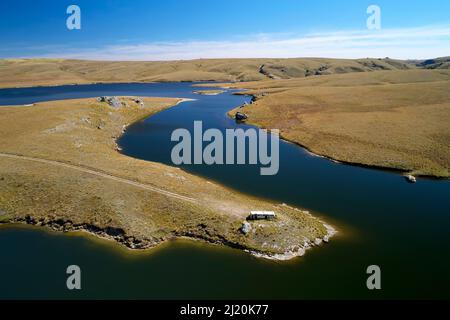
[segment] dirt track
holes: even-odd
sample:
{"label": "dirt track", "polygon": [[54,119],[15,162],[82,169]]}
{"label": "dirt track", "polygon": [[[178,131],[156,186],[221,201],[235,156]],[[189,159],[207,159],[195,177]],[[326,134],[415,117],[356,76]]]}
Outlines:
{"label": "dirt track", "polygon": [[122,178],[98,171],[82,167],[61,162],[52,160],[43,159],[11,154],[0,153],[0,157],[4,157],[9,158],[30,161],[37,162],[66,168],[82,172],[123,183],[129,184],[139,188],[162,194],[167,196],[181,200],[186,201],[193,203],[199,202],[195,199],[184,196],[155,187],[147,184],[143,184],[135,181]]}

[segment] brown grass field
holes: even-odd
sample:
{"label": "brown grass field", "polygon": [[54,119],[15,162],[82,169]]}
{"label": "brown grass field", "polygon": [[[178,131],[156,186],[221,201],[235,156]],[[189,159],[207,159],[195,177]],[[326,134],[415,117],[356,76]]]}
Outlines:
{"label": "brown grass field", "polygon": [[421,68],[431,68],[448,69],[450,65],[450,59],[446,58],[432,60],[425,63],[418,61],[402,61],[390,59],[358,59],[354,60],[309,58],[301,58],[297,59],[220,59],[160,62],[119,62],[53,59],[14,59],[0,60],[0,87],[15,87],[88,83],[101,82],[141,82],[164,81],[255,81],[271,79],[285,79],[302,78],[311,76],[387,70],[405,70]]}
{"label": "brown grass field", "polygon": [[[133,159],[120,154],[115,141],[121,134],[125,126],[176,104],[179,99],[145,98],[145,107],[140,107],[129,97],[122,97],[127,106],[116,109],[92,99],[45,102],[29,107],[0,107],[0,222],[25,222],[64,231],[83,229],[108,238],[112,238],[132,248],[148,248],[175,237],[186,237],[224,244],[268,255],[302,252],[304,238],[312,245],[316,239],[326,238],[329,231],[321,221],[304,211],[248,196],[166,165]],[[317,154],[348,163],[397,169],[414,174],[446,178],[450,177],[450,74],[448,57],[426,61],[401,61],[386,59],[339,60],[335,59],[229,59],[159,62],[110,62],[46,59],[28,59],[0,60],[0,87],[18,87],[105,82],[198,81],[214,80],[233,83],[226,84],[208,84],[212,87],[236,87],[248,90],[242,94],[253,94],[257,101],[239,110],[248,114],[250,123],[270,129],[280,129],[284,138],[301,145]],[[256,223],[251,233],[245,236],[238,231],[249,211],[256,210],[272,210],[278,213],[277,221]]]}
{"label": "brown grass field", "polygon": [[314,153],[345,162],[387,168],[397,169],[419,175],[449,178],[450,171],[450,70],[405,70],[403,71],[384,71],[323,76],[299,79],[266,81],[232,85],[236,87],[249,89],[248,94],[255,94],[257,101],[239,110],[249,115],[249,122],[265,128],[280,129],[283,137],[288,140],[300,144]]}
{"label": "brown grass field", "polygon": [[[41,103],[28,107],[0,107],[0,222],[26,222],[64,231],[83,229],[121,242],[130,247],[147,248],[176,237],[186,237],[224,244],[270,255],[300,250],[305,238],[312,242],[327,235],[327,230],[323,223],[308,213],[282,205],[247,196],[166,165],[133,159],[118,153],[115,140],[121,135],[124,126],[174,105],[180,99],[144,98],[145,107],[138,106],[132,98],[121,98],[128,105],[116,109],[92,99],[68,100]],[[251,210],[274,210],[278,215],[277,221],[256,223],[251,233],[245,236],[238,230]]]}

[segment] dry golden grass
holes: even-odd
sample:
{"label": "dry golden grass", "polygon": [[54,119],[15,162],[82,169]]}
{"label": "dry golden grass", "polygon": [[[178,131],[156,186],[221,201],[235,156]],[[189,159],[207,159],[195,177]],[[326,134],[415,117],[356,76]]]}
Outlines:
{"label": "dry golden grass", "polygon": [[223,91],[225,90],[195,90],[197,91],[193,91],[193,93],[201,95],[218,95],[225,92]]}
{"label": "dry golden grass", "polygon": [[[304,212],[247,196],[166,165],[138,160],[122,155],[116,151],[116,138],[121,135],[123,126],[155,113],[177,103],[179,99],[144,98],[145,107],[140,107],[130,98],[122,98],[128,106],[116,109],[92,99],[70,100],[39,103],[32,107],[0,107],[0,203],[1,221],[21,221],[28,216],[38,224],[48,224],[55,221],[60,224],[81,225],[85,224],[103,229],[108,228],[123,230],[126,235],[146,246],[153,246],[167,239],[183,236],[228,244],[268,254],[277,254],[296,249],[303,243],[305,237],[311,240],[323,237],[328,233],[322,222]],[[244,237],[238,230],[246,216],[254,209],[275,210],[280,218],[275,222],[261,223],[262,227],[255,227],[254,232]],[[21,155],[14,159],[5,154]],[[195,200],[187,202],[186,197]]]}
{"label": "dry golden grass", "polygon": [[[168,166],[130,158],[117,153],[115,140],[121,135],[124,126],[173,105],[178,99],[144,98],[146,107],[141,108],[130,98],[124,98],[128,106],[116,110],[93,99],[71,100],[40,103],[33,107],[0,107],[0,221],[22,220],[28,215],[40,224],[55,221],[94,225],[99,228],[117,228],[149,247],[172,237],[184,236],[222,243],[270,254],[278,254],[299,249],[305,237],[310,240],[324,237],[327,231],[322,222],[302,211],[250,197]],[[234,59],[157,62],[107,62],[39,59],[23,60],[0,60],[0,87],[102,82],[197,81],[207,80],[230,81],[257,81],[231,85],[247,89],[258,98],[255,103],[244,108],[252,123],[269,128],[279,128],[284,138],[303,145],[314,152],[341,161],[411,171],[415,174],[450,177],[450,132],[448,124],[450,119],[450,73],[444,58],[428,65],[436,70],[421,70],[416,68],[417,62],[367,59],[359,60],[313,59]],[[238,229],[249,212],[255,209],[276,211],[280,218],[275,222],[262,223],[247,236],[240,235]],[[2,155],[13,154],[51,161],[38,162],[25,158],[9,158]],[[77,168],[65,167],[58,164],[71,164]],[[187,202],[183,197],[196,200]]]}
{"label": "dry golden grass", "polygon": [[359,74],[333,75],[302,79],[269,81],[241,84],[236,86],[250,89],[250,93],[259,97],[255,103],[240,110],[248,114],[251,123],[267,128],[280,129],[283,137],[304,146],[315,153],[345,162],[410,171],[415,174],[449,178],[450,171],[450,70],[410,70],[404,71],[374,72]]}
{"label": "dry golden grass", "polygon": [[[334,59],[304,58],[302,59],[220,59],[156,62],[116,62],[50,59],[24,59],[0,60],[0,87],[17,87],[43,85],[77,84],[99,82],[140,82],[163,81],[251,81],[266,80],[270,78],[282,79],[303,78],[307,76],[361,72],[380,70],[405,70],[417,68],[414,63],[389,59],[362,59],[356,60]],[[438,67],[445,67],[444,63]]]}

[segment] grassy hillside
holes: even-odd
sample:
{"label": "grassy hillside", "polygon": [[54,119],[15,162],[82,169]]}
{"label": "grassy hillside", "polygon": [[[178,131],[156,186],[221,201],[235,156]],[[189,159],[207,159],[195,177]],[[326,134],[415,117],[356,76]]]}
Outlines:
{"label": "grassy hillside", "polygon": [[386,70],[407,70],[434,66],[434,68],[448,67],[448,62],[440,65],[417,61],[401,61],[389,59],[362,59],[356,60],[305,58],[303,59],[222,59],[157,62],[117,62],[50,59],[20,59],[0,60],[0,87],[15,87],[41,85],[77,84],[97,82],[140,82],[163,81],[254,81],[270,79],[283,79],[302,78],[310,76]]}
{"label": "grassy hillside", "polygon": [[431,69],[450,69],[450,57],[444,57],[442,58],[432,59],[421,61],[416,62],[416,66],[420,68]]}
{"label": "grassy hillside", "polygon": [[283,137],[306,147],[315,153],[346,162],[411,171],[415,174],[442,177],[450,177],[450,70],[408,70],[406,71],[388,71],[357,74],[334,75],[290,80],[278,80],[241,84],[237,86],[247,88],[258,97],[256,102],[239,110],[249,115],[251,123],[267,128],[280,129]]}
{"label": "grassy hillside", "polygon": [[450,57],[446,57],[420,61],[384,59],[360,59],[354,60],[307,58],[303,59],[225,59],[159,62],[111,62],[53,59],[30,59],[0,60],[0,87],[68,84],[73,83],[115,82],[188,81],[213,80],[227,82],[247,81],[245,83],[232,85],[249,89],[260,99],[254,104],[243,109],[250,117],[250,121],[263,127],[280,128],[284,137],[305,146],[316,153],[347,162],[412,171],[417,174],[445,177],[450,176],[450,130],[448,125],[450,118]]}

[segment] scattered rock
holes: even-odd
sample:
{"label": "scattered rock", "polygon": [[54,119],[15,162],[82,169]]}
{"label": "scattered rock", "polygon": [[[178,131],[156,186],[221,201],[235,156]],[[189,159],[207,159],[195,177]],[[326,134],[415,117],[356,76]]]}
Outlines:
{"label": "scattered rock", "polygon": [[84,118],[81,118],[81,122],[88,124],[91,124],[90,118],[86,117],[82,117]]}
{"label": "scattered rock", "polygon": [[238,111],[235,115],[235,119],[238,121],[244,121],[248,119],[248,116],[246,114],[239,112]]}
{"label": "scattered rock", "polygon": [[96,99],[98,100],[96,101],[101,102],[106,102],[111,106],[115,108],[118,108],[122,106],[122,104],[120,100],[116,97],[111,97],[103,96]]}
{"label": "scattered rock", "polygon": [[141,107],[144,107],[145,105],[143,100],[139,98],[138,98],[133,101]]}
{"label": "scattered rock", "polygon": [[118,108],[122,106],[122,104],[118,98],[116,97],[112,97],[108,100],[108,104],[113,107],[116,108]]}
{"label": "scattered rock", "polygon": [[251,231],[251,227],[250,223],[246,222],[243,222],[243,224],[240,229],[241,232],[245,235],[246,235]]}
{"label": "scattered rock", "polygon": [[417,179],[412,175],[407,175],[406,177],[405,175],[405,179],[409,182],[412,183],[416,183],[417,181]]}
{"label": "scattered rock", "polygon": [[53,230],[62,232],[85,231],[103,238],[114,240],[122,244],[131,249],[143,249],[153,247],[161,241],[154,239],[149,239],[145,238],[141,239],[137,239],[132,236],[128,236],[123,229],[115,227],[109,226],[103,228],[89,223],[83,223],[77,224],[69,220],[59,219],[52,217],[48,217],[36,219],[28,215],[22,218],[15,218],[12,222],[19,223],[23,223],[31,225],[44,226],[48,227]]}

